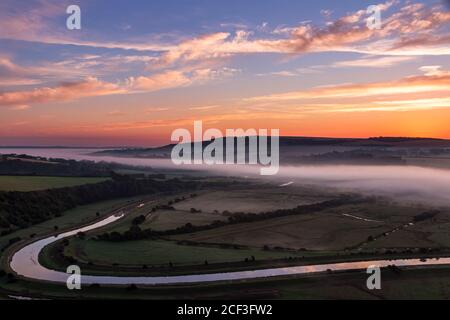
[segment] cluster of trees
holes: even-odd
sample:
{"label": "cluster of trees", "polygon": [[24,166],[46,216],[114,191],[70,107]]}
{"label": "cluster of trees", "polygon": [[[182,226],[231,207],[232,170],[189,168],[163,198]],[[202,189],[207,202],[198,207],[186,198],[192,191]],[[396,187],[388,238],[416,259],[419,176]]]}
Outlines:
{"label": "cluster of trees", "polygon": [[434,218],[436,215],[440,213],[440,211],[438,210],[431,210],[422,213],[415,216],[413,220],[415,221],[413,222],[419,222]]}
{"label": "cluster of trees", "polygon": [[134,196],[144,194],[151,194],[165,192],[177,192],[185,190],[192,190],[200,187],[201,183],[193,181],[187,181],[176,179],[162,181],[158,181],[151,179],[135,179],[130,177],[118,179],[116,178],[99,183],[55,189],[27,192],[0,192],[0,228],[4,228],[3,233],[11,232],[15,229],[20,228],[25,228],[52,218],[60,216],[63,212],[78,206],[111,199]]}
{"label": "cluster of trees", "polygon": [[324,209],[336,207],[349,204],[354,204],[372,201],[371,199],[354,196],[344,196],[339,198],[309,205],[301,205],[291,209],[282,209],[261,213],[235,213],[230,215],[226,221],[218,220],[206,225],[198,226],[188,223],[185,225],[174,229],[162,231],[158,231],[150,229],[146,229],[142,230],[139,226],[135,224],[127,231],[123,233],[116,232],[106,233],[97,236],[98,240],[118,242],[123,241],[127,241],[147,239],[155,239],[166,236],[184,234],[208,230],[234,224],[254,222],[270,219],[293,215],[297,215],[311,213],[324,210]]}

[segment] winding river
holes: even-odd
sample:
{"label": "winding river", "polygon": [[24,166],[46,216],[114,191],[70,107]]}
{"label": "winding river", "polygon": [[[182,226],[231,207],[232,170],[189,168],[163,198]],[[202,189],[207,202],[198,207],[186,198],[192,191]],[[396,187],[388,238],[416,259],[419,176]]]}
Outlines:
{"label": "winding river", "polygon": [[[130,284],[153,285],[162,285],[195,283],[263,278],[279,276],[309,274],[323,272],[330,270],[336,271],[355,270],[362,270],[372,266],[385,267],[390,265],[403,266],[417,266],[450,265],[450,258],[441,258],[424,260],[418,259],[404,259],[349,262],[300,266],[279,268],[264,269],[249,271],[243,271],[207,274],[150,277],[146,276],[135,277],[127,276],[122,277],[118,276],[112,276],[82,275],[81,280],[83,284],[125,285]],[[69,275],[63,272],[52,270],[41,265],[38,260],[39,254],[46,246],[59,240],[73,236],[80,232],[85,232],[102,227],[121,219],[124,215],[112,215],[100,221],[87,226],[36,241],[27,245],[14,253],[9,266],[19,275],[31,279],[62,283],[66,283]]]}

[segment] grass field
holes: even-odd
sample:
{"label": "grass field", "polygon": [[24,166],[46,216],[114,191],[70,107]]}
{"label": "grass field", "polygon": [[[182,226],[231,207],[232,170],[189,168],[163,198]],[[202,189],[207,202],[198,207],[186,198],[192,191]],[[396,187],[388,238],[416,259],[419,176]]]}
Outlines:
{"label": "grass field", "polygon": [[176,236],[174,238],[180,240],[186,240],[198,242],[217,243],[224,243],[262,247],[266,245],[270,247],[280,247],[293,249],[324,250],[341,250],[355,245],[366,240],[371,235],[381,233],[390,229],[389,227],[382,223],[373,223],[355,220],[340,216],[336,216],[323,213],[318,213],[299,216],[292,216],[272,219],[258,222],[227,226],[192,234]]}
{"label": "grass field", "polygon": [[[141,226],[141,228],[151,228],[158,229],[158,226],[164,227],[166,224],[171,227],[173,226],[177,227],[186,224],[185,219],[186,221],[185,213],[187,216],[190,212],[184,212],[161,210],[156,211],[158,212],[151,213],[152,208],[158,205],[165,205],[170,201],[177,197],[173,195],[160,195],[157,197],[150,197],[150,199],[143,197],[141,202],[136,207],[129,211],[125,217],[107,226],[101,230],[92,232],[91,234],[96,234],[115,231],[120,232],[125,232],[131,227],[133,219],[141,215],[146,216],[146,221]],[[171,218],[167,218],[165,214],[174,214]]]}
{"label": "grass field", "polygon": [[248,212],[257,213],[281,209],[288,209],[293,208],[299,205],[305,205],[324,201],[333,197],[330,194],[310,188],[294,186],[287,187],[259,186],[253,186],[243,190],[236,190],[214,191],[200,194],[198,197],[192,198],[175,205],[175,208],[179,210],[189,210],[193,208],[212,213],[216,211],[222,213],[223,211],[238,212]]}
{"label": "grass field", "polygon": [[20,191],[24,192],[49,189],[56,188],[76,186],[79,185],[97,183],[106,180],[110,178],[94,177],[55,177],[33,176],[0,176],[0,191]]}
{"label": "grass field", "polygon": [[[171,262],[175,265],[194,265],[203,264],[206,259],[209,263],[236,262],[254,256],[258,261],[285,258],[290,255],[310,256],[308,254],[343,253],[347,249],[354,250],[371,236],[379,235],[412,220],[414,216],[423,211],[423,207],[405,206],[380,200],[375,203],[371,202],[339,206],[314,213],[283,217],[248,223],[235,224],[191,234],[172,236],[173,241],[155,240],[130,241],[126,242],[108,242],[88,240],[72,239],[65,252],[66,256],[73,256],[81,262],[104,266],[114,264],[125,265],[162,265]],[[224,217],[218,213],[192,213],[180,210],[180,207],[191,207],[183,202],[191,203],[195,201],[199,205],[204,197],[208,199],[209,193],[174,204],[177,210],[161,210],[147,215],[147,219],[140,227],[158,230],[173,229],[188,222],[199,225]],[[174,196],[161,198],[155,201],[145,202],[131,211],[128,217],[111,226],[108,230],[124,231],[129,229],[131,217],[146,212],[158,203],[165,203]],[[216,244],[239,245],[247,249],[222,248]],[[176,242],[186,240],[199,243],[195,246],[181,245]],[[296,250],[307,249],[307,251],[283,251],[282,248]],[[390,245],[396,247],[401,244],[394,241]],[[263,246],[269,246],[272,250],[263,250]],[[368,246],[368,250],[380,248]],[[410,242],[411,248],[415,242]]]}
{"label": "grass field", "polygon": [[442,209],[441,213],[436,216],[432,219],[420,222],[397,231],[391,233],[387,236],[376,240],[366,246],[370,248],[409,248],[413,247],[420,248],[450,248],[450,210]]}
{"label": "grass field", "polygon": [[154,230],[169,230],[186,225],[188,223],[190,223],[197,226],[206,225],[218,220],[225,220],[228,218],[220,214],[202,213],[192,213],[187,211],[173,210],[175,211],[167,210],[160,210],[156,212],[149,215],[146,220],[140,227],[144,229],[150,228]]}
{"label": "grass field", "polygon": [[[244,190],[235,190],[207,191],[199,192],[197,197],[191,198],[189,193],[175,196],[163,196],[152,202],[143,203],[141,208],[134,210],[125,218],[105,228],[109,232],[115,231],[120,232],[126,231],[130,228],[132,219],[140,215],[146,216],[146,220],[140,227],[144,229],[150,228],[156,230],[163,230],[174,229],[189,223],[200,226],[201,225],[209,224],[217,220],[227,220],[227,216],[222,215],[223,211],[236,212],[251,212],[258,213],[283,208],[293,208],[299,205],[311,204],[327,200],[332,198],[330,193],[307,187],[294,186],[283,188],[265,185],[254,185]],[[176,210],[158,210],[150,214],[152,207],[159,205],[166,205],[170,201],[183,196],[187,199],[172,205]],[[192,208],[202,211],[195,213],[191,213]]]}
{"label": "grass field", "polygon": [[117,243],[89,240],[72,239],[69,245],[65,249],[65,255],[76,257],[79,261],[86,262],[92,262],[99,265],[111,265],[114,263],[124,265],[167,265],[170,261],[175,265],[193,265],[204,264],[206,259],[209,263],[235,262],[242,261],[253,256],[258,260],[273,259],[280,259],[293,254],[289,253],[266,251],[257,248],[239,249],[231,249],[216,247],[181,245],[173,241],[155,240],[147,240]]}
{"label": "grass field", "polygon": [[[315,213],[284,217],[261,221],[228,226],[190,234],[180,235],[172,238],[179,240],[187,240],[197,242],[234,244],[261,247],[265,245],[272,247],[280,247],[293,249],[324,250],[341,250],[354,247],[367,240],[369,236],[375,236],[391,230],[397,226],[411,221],[416,214],[420,213],[422,209],[413,207],[394,205],[387,203],[365,203],[363,204],[342,206]],[[396,246],[396,242],[391,242],[391,246]],[[366,221],[361,219],[371,219]]]}
{"label": "grass field", "polygon": [[9,239],[20,237],[23,239],[29,238],[33,233],[37,236],[51,232],[54,230],[54,226],[58,226],[59,229],[63,229],[73,227],[93,220],[97,218],[97,211],[102,217],[112,211],[124,206],[131,202],[141,199],[141,197],[133,197],[131,198],[125,198],[106,201],[84,206],[80,206],[74,209],[64,212],[62,216],[30,227],[29,228],[16,231],[6,236],[0,237],[0,247],[4,246],[8,243]]}
{"label": "grass field", "polygon": [[[416,247],[417,241],[406,237],[397,238],[395,233],[365,245],[369,237],[375,237],[392,230],[411,221],[414,216],[424,211],[424,207],[398,204],[380,199],[375,202],[344,205],[314,213],[283,217],[254,222],[231,225],[195,233],[172,236],[174,242],[142,241],[134,241],[118,243],[97,242],[93,241],[77,242],[77,248],[67,253],[76,255],[84,261],[92,261],[123,264],[163,264],[169,261],[182,264],[201,263],[206,259],[216,262],[235,261],[253,255],[244,251],[214,247],[204,247],[204,242],[212,245],[221,244],[244,246],[259,251],[260,259],[283,257],[286,255],[279,249],[290,249],[295,250],[306,249],[310,252],[320,252],[352,250],[364,245],[366,250],[397,247]],[[161,197],[154,201],[144,202],[138,207],[129,212],[127,217],[93,234],[116,231],[123,232],[129,229],[133,218],[142,214],[146,216],[145,222],[139,226],[143,229],[165,230],[174,229],[187,223],[198,225],[208,224],[216,220],[227,219],[219,212],[213,212],[219,207],[228,209],[232,212],[252,206],[255,212],[262,211],[281,206],[280,199],[284,208],[290,208],[300,204],[309,203],[314,199],[327,199],[327,193],[321,194],[317,190],[306,192],[307,188],[269,188],[265,185],[258,189],[254,185],[250,191],[224,191],[202,192],[196,197],[173,204],[176,210],[158,210],[150,214],[151,208],[158,204],[166,204],[176,196]],[[449,239],[446,229],[439,233],[437,229],[425,231],[445,242]],[[185,240],[200,243],[197,247],[176,245],[176,241]],[[265,245],[276,251],[270,252],[261,250]],[[201,209],[200,213],[190,213],[190,208]],[[222,254],[223,260],[214,251]],[[416,228],[425,228],[422,224]]]}

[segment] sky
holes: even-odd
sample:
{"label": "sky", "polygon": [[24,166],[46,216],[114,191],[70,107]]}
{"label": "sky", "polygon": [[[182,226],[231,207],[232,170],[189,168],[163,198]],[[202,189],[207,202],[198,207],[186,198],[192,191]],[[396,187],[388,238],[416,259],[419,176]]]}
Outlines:
{"label": "sky", "polygon": [[[231,129],[278,129],[283,136],[351,137],[398,136],[450,138],[450,1],[432,0],[339,1],[323,0],[308,1],[280,0],[179,0],[149,1],[1,0],[0,5],[0,146],[18,146],[155,146],[170,143],[171,133],[178,128],[192,129],[194,120],[203,120],[204,128]],[[81,30],[69,30],[66,25],[68,5],[78,5],[81,10]],[[367,28],[367,7],[377,5],[381,13],[380,29]]]}

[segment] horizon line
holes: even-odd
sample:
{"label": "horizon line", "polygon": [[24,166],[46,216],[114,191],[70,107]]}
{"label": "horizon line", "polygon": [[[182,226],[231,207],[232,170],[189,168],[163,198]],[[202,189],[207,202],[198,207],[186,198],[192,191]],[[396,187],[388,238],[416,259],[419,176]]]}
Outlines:
{"label": "horizon line", "polygon": [[[31,148],[68,149],[128,149],[151,148],[159,148],[169,146],[177,142],[168,143],[154,146],[139,145],[133,146],[129,145],[107,146],[91,146],[76,145],[72,146],[68,145],[0,145],[0,149],[20,149]],[[419,136],[412,137],[408,136],[383,136],[361,137],[333,137],[311,136],[288,136],[280,136],[280,138],[312,139],[319,139],[342,140],[360,140],[383,139],[399,139],[422,140],[434,140],[449,141],[450,143],[450,138],[423,137]],[[217,139],[232,137],[234,136],[224,136]],[[210,141],[212,140],[201,140],[204,142]],[[197,141],[192,141],[191,143],[199,142]],[[243,136],[246,137],[253,137],[251,136]]]}

